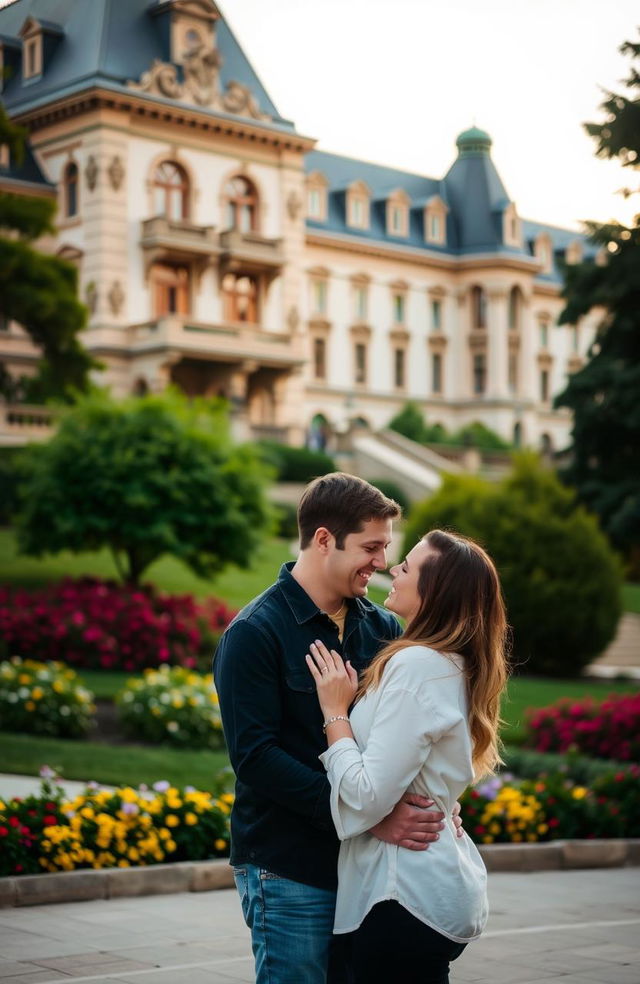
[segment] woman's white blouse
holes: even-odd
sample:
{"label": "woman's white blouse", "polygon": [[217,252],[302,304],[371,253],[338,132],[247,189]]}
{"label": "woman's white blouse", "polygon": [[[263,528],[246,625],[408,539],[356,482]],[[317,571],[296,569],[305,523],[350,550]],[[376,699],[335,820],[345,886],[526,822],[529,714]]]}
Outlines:
{"label": "woman's white blouse", "polygon": [[[486,870],[478,851],[466,834],[458,839],[451,817],[452,806],[473,777],[463,661],[459,656],[444,655],[421,645],[400,650],[388,661],[377,689],[365,695],[354,707],[350,719],[355,739],[341,738],[320,756],[331,784],[331,811],[341,844],[338,867],[338,889],[334,933],[347,933],[357,928],[373,905],[384,900],[397,900],[417,918],[451,939],[465,943],[479,935],[487,920]],[[432,798],[445,815],[445,827],[426,851],[416,852],[383,842],[366,832],[384,818],[407,791]]]}

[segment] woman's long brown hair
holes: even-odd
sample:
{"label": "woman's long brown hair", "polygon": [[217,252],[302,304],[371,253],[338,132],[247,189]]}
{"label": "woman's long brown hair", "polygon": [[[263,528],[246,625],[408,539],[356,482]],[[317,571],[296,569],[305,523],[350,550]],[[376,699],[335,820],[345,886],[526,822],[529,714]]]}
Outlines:
{"label": "woman's long brown hair", "polygon": [[378,686],[386,664],[398,651],[409,646],[423,645],[442,653],[457,653],[463,657],[467,691],[468,717],[473,749],[472,755],[475,778],[491,773],[501,761],[499,750],[500,698],[507,679],[507,647],[508,629],[505,607],[498,575],[492,560],[477,543],[459,534],[433,530],[422,539],[431,548],[419,571],[417,586],[421,601],[419,609],[400,637],[384,647],[361,677],[357,698]]}

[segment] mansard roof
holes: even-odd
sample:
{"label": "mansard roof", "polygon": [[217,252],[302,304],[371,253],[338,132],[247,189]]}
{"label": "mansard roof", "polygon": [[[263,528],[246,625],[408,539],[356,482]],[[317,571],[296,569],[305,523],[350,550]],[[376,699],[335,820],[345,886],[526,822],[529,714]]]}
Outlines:
{"label": "mansard roof", "polygon": [[22,162],[18,165],[10,155],[8,165],[4,167],[0,162],[0,188],[4,191],[10,191],[27,194],[49,194],[54,195],[56,191],[55,185],[48,181],[45,177],[27,141],[24,147],[24,156]]}
{"label": "mansard roof", "polygon": [[[457,140],[458,156],[442,180],[314,149],[305,157],[307,173],[320,174],[328,181],[326,220],[306,219],[309,231],[340,235],[386,244],[395,249],[405,247],[452,256],[483,253],[532,260],[536,236],[543,232],[549,236],[555,254],[552,273],[537,275],[542,280],[559,284],[562,278],[559,261],[569,244],[577,240],[582,242],[587,256],[594,252],[581,233],[548,225],[522,220],[522,247],[504,244],[503,218],[505,211],[512,202],[490,155],[491,139],[487,133],[474,127],[460,135]],[[364,182],[371,191],[372,204],[368,229],[354,228],[348,225],[345,203],[346,189],[358,181]],[[390,193],[398,189],[404,190],[409,199],[410,219],[407,237],[388,234],[384,204]],[[426,205],[439,199],[446,208],[446,243],[425,242],[423,213]]]}
{"label": "mansard roof", "polygon": [[[3,99],[10,114],[22,113],[69,95],[97,86],[115,91],[132,93],[131,82],[137,83],[156,61],[166,63],[170,60],[169,33],[161,15],[175,5],[161,0],[90,0],[90,16],[87,10],[87,0],[57,0],[53,9],[51,0],[20,0],[0,10],[0,32],[13,44],[19,40],[22,27],[30,17],[42,24],[51,24],[46,15],[55,15],[57,28],[62,34],[40,77],[23,84],[19,71],[4,83]],[[221,57],[220,88],[225,91],[229,83],[239,83],[250,91],[261,114],[260,125],[295,133],[293,124],[281,116],[225,20],[221,15],[216,23],[216,46]],[[195,106],[199,111],[234,116],[234,112],[201,104]],[[174,100],[161,94],[144,92],[144,96],[151,100],[175,104]],[[199,0],[217,16],[219,8],[210,0]],[[176,76],[181,82],[183,72],[179,69]]]}

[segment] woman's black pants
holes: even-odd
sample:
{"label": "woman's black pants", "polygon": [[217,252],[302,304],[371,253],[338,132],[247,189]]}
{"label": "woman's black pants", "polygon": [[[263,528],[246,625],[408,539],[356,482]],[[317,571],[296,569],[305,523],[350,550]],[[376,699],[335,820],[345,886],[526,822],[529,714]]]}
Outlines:
{"label": "woman's black pants", "polygon": [[359,928],[347,936],[353,974],[353,984],[449,984],[449,964],[461,954],[466,944],[457,943],[440,934],[416,918],[397,901],[386,901],[377,904],[372,908]]}

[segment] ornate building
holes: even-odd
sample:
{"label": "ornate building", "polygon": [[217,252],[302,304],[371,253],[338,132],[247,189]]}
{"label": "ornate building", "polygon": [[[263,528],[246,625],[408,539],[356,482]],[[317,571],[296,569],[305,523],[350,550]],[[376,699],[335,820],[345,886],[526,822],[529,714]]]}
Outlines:
{"label": "ornate building", "polygon": [[[173,382],[189,394],[224,394],[231,400],[240,432],[301,442],[315,425],[342,431],[354,420],[382,428],[408,398],[419,402],[429,419],[453,429],[478,419],[516,443],[560,447],[568,437],[569,417],[552,409],[552,397],[583,358],[593,333],[589,325],[558,327],[562,263],[578,260],[584,246],[575,233],[521,220],[491,160],[489,135],[475,128],[459,136],[457,158],[444,178],[430,178],[322,152],[278,113],[213,0],[93,0],[89,19],[85,0],[22,0],[0,10],[0,63],[5,69],[3,100],[11,117],[29,128],[28,161],[20,172],[0,153],[0,189],[59,196],[56,240],[44,245],[78,264],[81,294],[91,312],[84,344],[105,366],[99,380],[117,395],[156,391]],[[19,325],[0,322],[0,359],[12,373],[29,372],[38,356]]]}

